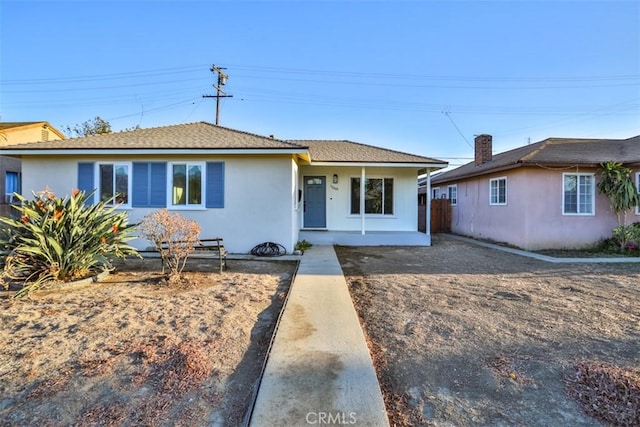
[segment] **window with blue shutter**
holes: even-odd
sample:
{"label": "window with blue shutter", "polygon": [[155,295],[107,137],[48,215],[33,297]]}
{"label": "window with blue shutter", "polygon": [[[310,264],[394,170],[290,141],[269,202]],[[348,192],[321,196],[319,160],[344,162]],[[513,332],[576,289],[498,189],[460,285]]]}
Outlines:
{"label": "window with blue shutter", "polygon": [[[94,163],[86,163],[82,162],[78,164],[78,177],[77,186],[79,190],[85,192],[85,194],[89,194],[95,190],[95,184],[94,167]],[[93,198],[87,200],[91,203],[93,203]]]}
{"label": "window with blue shutter", "polygon": [[155,207],[162,208],[166,207],[167,169],[166,163],[162,162],[133,162],[133,179],[132,202],[132,207]]}
{"label": "window with blue shutter", "polygon": [[206,167],[206,208],[224,208],[224,162],[207,162]]}

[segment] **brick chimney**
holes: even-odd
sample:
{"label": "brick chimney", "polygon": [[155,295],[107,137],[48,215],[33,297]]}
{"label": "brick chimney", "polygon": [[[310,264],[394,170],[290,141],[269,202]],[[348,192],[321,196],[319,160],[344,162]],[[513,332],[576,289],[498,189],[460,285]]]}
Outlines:
{"label": "brick chimney", "polygon": [[476,136],[474,141],[475,143],[475,165],[479,166],[483,164],[492,160],[492,135],[485,134],[481,134]]}

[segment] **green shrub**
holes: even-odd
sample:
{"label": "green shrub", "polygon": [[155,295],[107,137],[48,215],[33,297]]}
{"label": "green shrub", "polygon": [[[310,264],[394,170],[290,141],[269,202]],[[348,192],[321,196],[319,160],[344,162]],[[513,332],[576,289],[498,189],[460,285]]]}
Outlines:
{"label": "green shrub", "polygon": [[621,226],[614,228],[612,237],[601,240],[592,250],[594,252],[599,252],[613,254],[619,254],[633,256],[640,256],[640,222],[637,222],[630,225]]}
{"label": "green shrub", "polygon": [[313,245],[309,242],[305,240],[301,240],[303,241],[299,241],[296,243],[295,250],[298,250],[302,252],[300,253],[303,253]]}
{"label": "green shrub", "polygon": [[97,272],[112,269],[111,261],[115,258],[123,259],[130,255],[139,256],[138,251],[125,243],[132,239],[133,226],[129,225],[126,212],[115,212],[116,206],[107,206],[110,200],[91,205],[86,200],[93,195],[74,190],[71,197],[60,198],[47,189],[37,193],[33,192],[34,200],[28,200],[24,197],[16,194],[22,205],[15,207],[19,213],[19,220],[0,216],[0,222],[4,227],[0,236],[0,257],[3,269],[2,279],[17,282],[23,286],[16,296],[23,296],[50,281],[67,281],[87,277]]}

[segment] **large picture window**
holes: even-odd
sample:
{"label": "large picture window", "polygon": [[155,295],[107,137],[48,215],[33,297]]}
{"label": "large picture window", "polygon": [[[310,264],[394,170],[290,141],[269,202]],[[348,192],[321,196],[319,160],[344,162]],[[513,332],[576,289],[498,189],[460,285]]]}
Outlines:
{"label": "large picture window", "polygon": [[110,205],[114,204],[129,205],[130,183],[130,165],[125,163],[101,163],[98,168],[99,196],[99,200],[105,202],[109,202]]}
{"label": "large picture window", "polygon": [[172,206],[190,206],[197,207],[203,205],[202,195],[203,193],[203,185],[202,174],[204,166],[202,163],[173,163],[171,167],[172,174],[171,193]]}
{"label": "large picture window", "polygon": [[[393,215],[393,178],[367,178],[365,181],[365,214]],[[360,214],[360,178],[351,178],[351,214],[355,215]]]}
{"label": "large picture window", "polygon": [[593,174],[569,173],[563,173],[563,214],[568,215],[594,215],[594,210],[595,179]]}

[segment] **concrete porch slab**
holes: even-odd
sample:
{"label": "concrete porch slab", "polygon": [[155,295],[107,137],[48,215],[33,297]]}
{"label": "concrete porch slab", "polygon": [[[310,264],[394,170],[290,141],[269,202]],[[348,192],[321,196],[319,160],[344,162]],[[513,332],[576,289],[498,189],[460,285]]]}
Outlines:
{"label": "concrete porch slab", "polygon": [[307,230],[300,230],[299,235],[299,240],[305,240],[315,245],[332,245],[355,246],[431,246],[431,236],[417,231],[367,231],[364,235],[357,231],[329,231]]}

